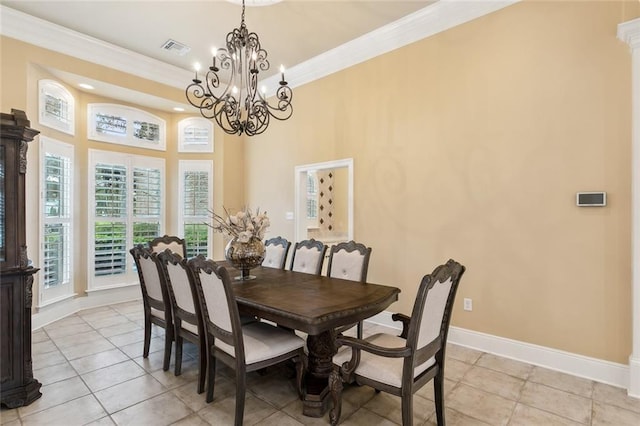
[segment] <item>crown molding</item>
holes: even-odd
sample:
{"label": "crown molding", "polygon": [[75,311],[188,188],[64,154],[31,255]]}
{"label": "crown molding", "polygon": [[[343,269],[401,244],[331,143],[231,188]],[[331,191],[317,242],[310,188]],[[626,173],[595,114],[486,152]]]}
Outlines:
{"label": "crown molding", "polygon": [[622,23],[618,25],[617,38],[627,43],[631,48],[633,50],[640,48],[640,18],[638,18],[633,20]]}
{"label": "crown molding", "polygon": [[[313,81],[414,42],[465,23],[521,1],[518,0],[439,0],[422,9],[297,65],[287,70],[287,78],[291,87],[296,87]],[[183,89],[192,77],[192,72],[125,49],[95,38],[32,16],[0,4],[0,34],[37,46],[173,87]],[[277,87],[279,79],[278,74],[264,80],[266,87]]]}
{"label": "crown molding", "polygon": [[0,34],[12,38],[43,48],[147,79],[178,88],[184,88],[186,83],[193,79],[193,73],[189,71],[131,51],[101,40],[16,10],[0,4]]}
{"label": "crown molding", "polygon": [[[287,70],[287,78],[291,87],[299,86],[316,80],[430,36],[434,35],[519,2],[519,0],[439,0],[426,7],[317,56]],[[277,84],[278,78],[274,76],[264,81],[269,88]]]}

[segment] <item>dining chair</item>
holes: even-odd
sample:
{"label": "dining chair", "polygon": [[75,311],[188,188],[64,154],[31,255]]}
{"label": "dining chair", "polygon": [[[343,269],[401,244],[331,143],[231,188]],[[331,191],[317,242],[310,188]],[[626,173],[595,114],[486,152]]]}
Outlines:
{"label": "dining chair", "polygon": [[312,238],[312,239],[296,242],[293,249],[292,258],[290,269],[294,271],[318,275],[321,274],[324,258],[327,248],[323,243]]}
{"label": "dining chair", "polygon": [[262,263],[262,266],[281,269],[285,269],[286,260],[291,243],[287,240],[281,237],[277,237],[266,240],[265,245],[265,257]]}
{"label": "dining chair", "polygon": [[446,264],[438,266],[431,274],[424,276],[418,289],[411,317],[401,314],[394,314],[393,319],[403,321],[403,333],[399,336],[383,333],[375,334],[363,340],[339,335],[335,344],[343,346],[333,358],[334,366],[330,374],[329,383],[334,406],[330,413],[331,424],[336,425],[339,421],[341,410],[341,394],[344,382],[372,386],[378,391],[383,391],[401,397],[402,417],[402,426],[411,426],[413,421],[413,394],[433,378],[437,422],[438,426],[444,426],[445,422],[443,385],[444,381],[445,354],[448,331],[455,297],[460,279],[465,270],[464,266],[450,259]]}
{"label": "dining chair", "polygon": [[144,316],[144,334],[143,357],[147,358],[149,353],[152,327],[153,323],[165,330],[165,344],[163,366],[164,372],[169,369],[172,344],[174,337],[174,330],[172,318],[172,314],[168,291],[156,254],[146,247],[140,244],[132,248],[130,252],[134,260],[138,275],[142,293]]}
{"label": "dining chair", "polygon": [[217,265],[214,261],[206,259],[202,254],[188,261],[193,274],[195,286],[199,296],[207,340],[208,361],[207,402],[212,402],[214,392],[216,363],[217,359],[235,370],[236,390],[235,425],[242,425],[246,390],[246,374],[291,359],[296,363],[296,385],[299,396],[302,397],[302,378],[304,363],[304,340],[293,333],[264,322],[257,322],[241,325],[239,311],[229,273],[225,267]]}
{"label": "dining chair", "polygon": [[206,373],[206,341],[197,292],[194,287],[191,272],[187,265],[187,259],[167,249],[157,255],[165,278],[173,314],[174,335],[176,344],[175,357],[175,375],[180,376],[182,364],[183,340],[185,339],[197,345],[199,353],[198,393],[204,392]]}
{"label": "dining chair", "polygon": [[154,252],[159,253],[164,251],[169,248],[172,252],[180,254],[183,258],[187,258],[187,252],[186,241],[176,236],[170,236],[165,234],[165,235],[161,237],[157,237],[153,239],[149,242],[149,246]]}
{"label": "dining chair", "polygon": [[[327,276],[365,283],[367,276],[369,261],[372,249],[354,241],[337,243],[331,247],[328,263]],[[357,322],[357,338],[362,339],[363,321]],[[355,324],[339,327],[336,331],[342,333],[356,325]]]}

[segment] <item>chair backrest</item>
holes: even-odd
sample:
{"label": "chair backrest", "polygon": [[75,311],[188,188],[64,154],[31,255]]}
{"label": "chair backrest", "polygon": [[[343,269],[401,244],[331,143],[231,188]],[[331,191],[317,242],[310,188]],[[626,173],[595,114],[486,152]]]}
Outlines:
{"label": "chair backrest", "polygon": [[424,276],[418,290],[407,335],[407,345],[413,349],[415,365],[425,361],[438,352],[443,353],[446,343],[453,305],[459,282],[466,268],[450,258],[446,264],[438,266],[431,274]]}
{"label": "chair backrest", "polygon": [[244,363],[244,346],[239,313],[230,277],[226,268],[216,264],[213,260],[207,259],[201,254],[188,261],[188,265],[192,272],[202,314],[205,329],[216,341],[207,344],[214,345]]}
{"label": "chair backrest", "polygon": [[130,252],[134,260],[140,281],[143,297],[147,297],[161,303],[169,302],[167,289],[162,277],[160,268],[156,258],[152,256],[153,252],[141,244],[131,248]]}
{"label": "chair backrest", "polygon": [[164,251],[168,249],[175,253],[180,254],[183,258],[187,258],[187,251],[186,244],[185,240],[175,236],[164,235],[164,236],[155,238],[149,242],[149,246],[153,252],[159,253]]}
{"label": "chair backrest", "polygon": [[364,245],[353,241],[337,243],[331,247],[328,264],[327,272],[327,276],[361,282],[366,282],[369,262],[372,249]]}
{"label": "chair backrest", "polygon": [[287,240],[281,237],[276,237],[267,240],[265,243],[265,257],[262,263],[262,266],[281,269],[285,269],[286,260],[291,243]]}
{"label": "chair backrest", "polygon": [[157,254],[165,279],[174,314],[174,316],[186,321],[194,325],[198,324],[197,318],[201,315],[198,303],[197,296],[190,270],[187,265],[187,260],[183,258],[178,254],[167,248],[164,252]]}
{"label": "chair backrest", "polygon": [[293,271],[308,273],[317,275],[321,274],[325,254],[327,247],[320,241],[313,239],[308,240],[304,240],[296,243],[292,254],[291,269]]}

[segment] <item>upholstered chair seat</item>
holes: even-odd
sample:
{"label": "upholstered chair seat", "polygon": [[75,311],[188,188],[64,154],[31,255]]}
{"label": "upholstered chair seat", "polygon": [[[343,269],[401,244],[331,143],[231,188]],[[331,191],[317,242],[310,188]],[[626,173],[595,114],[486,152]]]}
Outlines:
{"label": "upholstered chair seat", "polygon": [[[401,387],[404,359],[401,357],[393,358],[374,355],[368,352],[362,351],[360,361],[355,371],[355,373],[395,387]],[[379,333],[369,337],[364,340],[372,345],[388,348],[398,348],[406,346],[406,339],[396,336],[383,333]],[[342,365],[351,359],[351,348],[347,346],[343,346],[333,358],[334,365]],[[428,358],[428,360],[414,368],[414,378],[419,375],[435,363],[435,357]]]}
{"label": "upholstered chair seat", "polygon": [[[287,331],[273,326],[264,322],[256,322],[242,326],[242,331],[245,356],[245,363],[252,364],[274,358],[296,350],[301,347],[301,339]],[[235,357],[235,351],[234,347],[218,340],[215,345],[228,354]]]}

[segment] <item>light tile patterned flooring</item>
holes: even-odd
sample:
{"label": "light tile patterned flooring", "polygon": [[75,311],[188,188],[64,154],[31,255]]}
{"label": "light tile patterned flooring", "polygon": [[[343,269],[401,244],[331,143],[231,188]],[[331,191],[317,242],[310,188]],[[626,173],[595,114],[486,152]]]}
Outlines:
{"label": "light tile patterned flooring", "polygon": [[[215,400],[207,405],[204,395],[196,394],[197,353],[193,345],[186,345],[181,377],[162,370],[163,330],[155,327],[150,357],[142,359],[143,322],[141,302],[128,302],[79,312],[33,333],[33,355],[34,375],[42,384],[42,397],[30,405],[17,409],[1,409],[0,416],[2,425],[191,425],[233,425],[235,390],[232,370],[221,368],[217,376]],[[631,398],[621,389],[450,344],[446,368],[445,393],[447,425],[640,425],[640,400]],[[297,398],[290,369],[285,366],[268,370],[266,375],[249,374],[244,425],[328,425],[328,414],[318,420],[301,415],[301,403]],[[369,387],[349,386],[344,392],[342,421],[343,425],[401,425],[400,403],[398,398],[382,393],[377,394]],[[414,425],[435,425],[432,385],[428,384],[414,395]],[[388,330],[378,326],[365,324],[365,334]]]}

